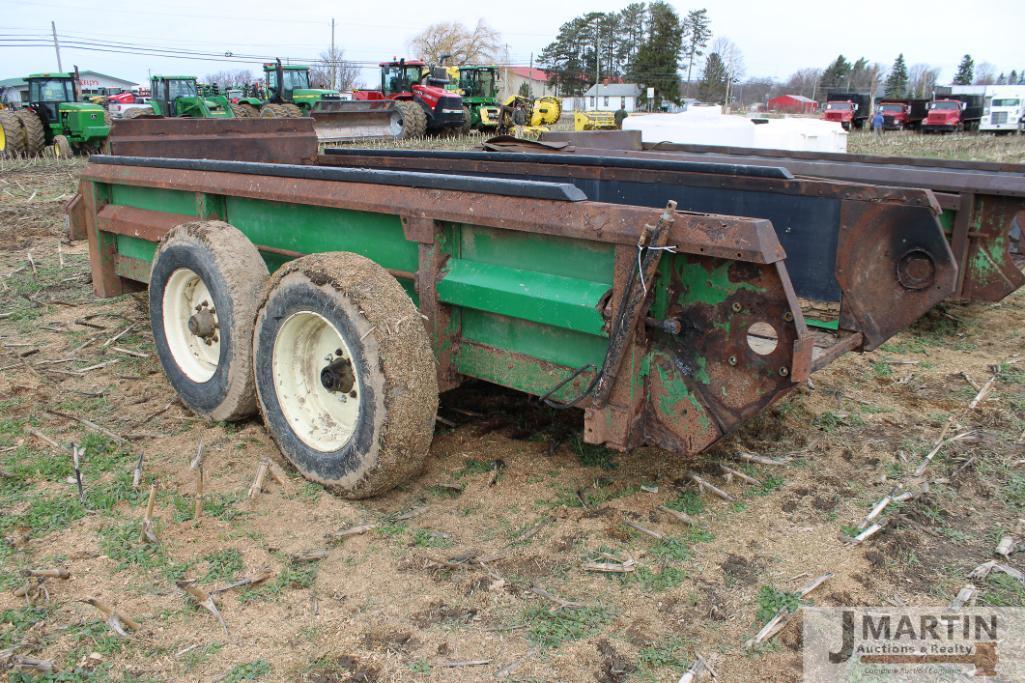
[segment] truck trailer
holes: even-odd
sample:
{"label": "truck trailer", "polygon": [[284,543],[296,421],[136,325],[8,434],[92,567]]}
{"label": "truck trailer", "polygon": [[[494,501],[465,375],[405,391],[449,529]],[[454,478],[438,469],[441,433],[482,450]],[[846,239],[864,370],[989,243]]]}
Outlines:
{"label": "truck trailer", "polygon": [[983,116],[979,128],[980,132],[988,132],[998,134],[1018,133],[1025,134],[1025,85],[997,85],[988,87],[985,95]]}

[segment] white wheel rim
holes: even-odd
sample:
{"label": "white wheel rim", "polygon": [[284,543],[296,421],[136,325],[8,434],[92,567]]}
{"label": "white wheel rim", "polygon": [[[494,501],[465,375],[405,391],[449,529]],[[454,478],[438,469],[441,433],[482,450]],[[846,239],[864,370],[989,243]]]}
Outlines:
{"label": "white wheel rim", "polygon": [[[212,296],[202,279],[190,269],[182,268],[174,271],[165,286],[162,307],[164,330],[170,352],[181,371],[192,381],[202,383],[211,379],[217,369],[220,353],[220,330]],[[194,314],[210,312],[214,325],[213,333],[200,336],[190,330],[189,323]]]}
{"label": "white wheel rim", "polygon": [[[299,312],[290,316],[281,324],[274,342],[271,362],[275,394],[282,413],[294,433],[309,447],[320,452],[334,452],[346,445],[354,433],[360,414],[361,381],[348,344],[332,323],[319,314],[312,312]],[[352,371],[351,384],[344,382],[349,391],[325,388],[321,373],[334,361],[338,361],[339,372],[345,373],[346,363]]]}

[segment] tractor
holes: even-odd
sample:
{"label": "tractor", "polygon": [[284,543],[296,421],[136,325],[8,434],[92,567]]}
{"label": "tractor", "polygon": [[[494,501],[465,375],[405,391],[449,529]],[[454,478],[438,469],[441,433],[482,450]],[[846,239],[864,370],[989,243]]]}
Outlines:
{"label": "tractor", "polygon": [[70,157],[76,150],[88,153],[97,151],[110,133],[110,120],[103,108],[95,104],[78,102],[77,73],[39,73],[28,76],[29,92],[28,106],[20,109],[0,111],[0,156],[38,156],[49,146],[57,157]]}
{"label": "tractor", "polygon": [[136,118],[142,116],[159,116],[175,118],[236,118],[233,109],[225,96],[210,94],[201,94],[196,76],[172,76],[158,75],[151,77],[151,93],[148,106],[131,109],[125,113],[125,118]]}
{"label": "tractor", "polygon": [[379,90],[356,90],[353,94],[357,101],[393,101],[398,111],[402,138],[418,137],[428,134],[444,134],[461,130],[466,122],[461,96],[445,88],[450,84],[445,67],[425,71],[426,64],[419,60],[401,60],[381,63],[381,82]]}
{"label": "tractor", "polygon": [[508,133],[515,128],[514,121],[514,112],[519,108],[523,108],[525,115],[525,123],[522,129],[522,133],[529,137],[535,138],[542,133],[547,131],[560,120],[562,112],[561,101],[556,97],[548,96],[532,99],[519,95],[514,95],[507,98],[498,108],[499,112],[496,119],[491,119],[489,108],[481,108],[482,123],[487,126],[496,126],[500,134]]}
{"label": "tractor", "polygon": [[501,108],[498,97],[498,68],[494,66],[459,66],[458,71],[458,83],[461,90],[464,110],[464,132],[497,127]]}

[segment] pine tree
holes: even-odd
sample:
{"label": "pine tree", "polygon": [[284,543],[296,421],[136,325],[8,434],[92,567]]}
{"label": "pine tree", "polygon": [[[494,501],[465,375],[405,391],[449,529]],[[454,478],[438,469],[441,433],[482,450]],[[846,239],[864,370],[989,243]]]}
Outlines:
{"label": "pine tree", "polygon": [[965,54],[959,65],[958,69],[953,81],[953,85],[971,85],[974,79],[974,61],[969,54]]}
{"label": "pine tree", "polygon": [[825,95],[826,92],[832,90],[841,90],[845,91],[850,87],[851,65],[841,53],[822,73],[819,90]]}
{"label": "pine tree", "polygon": [[892,67],[885,84],[885,95],[888,97],[899,98],[903,98],[907,96],[908,84],[909,79],[908,70],[903,54],[899,54]]}
{"label": "pine tree", "polygon": [[998,77],[995,84],[998,85],[1006,85],[1008,81],[1006,75],[1002,72],[1001,72]]}
{"label": "pine tree", "polygon": [[681,21],[674,8],[665,2],[654,2],[649,7],[648,35],[639,49],[628,78],[634,82],[655,88],[655,108],[658,109],[663,99],[678,103],[680,99],[679,61],[682,48],[683,32]]}
{"label": "pine tree", "polygon": [[708,56],[702,78],[699,84],[698,96],[703,102],[722,103],[725,99],[727,89],[728,75],[726,66],[718,53],[712,52]]}
{"label": "pine tree", "polygon": [[683,60],[687,65],[687,74],[685,95],[689,95],[690,85],[693,73],[693,68],[698,59],[702,56],[711,36],[710,20],[707,15],[707,9],[691,10],[682,23],[683,55]]}
{"label": "pine tree", "polygon": [[1016,70],[1012,69],[1010,73],[1008,78],[1007,83],[1013,85],[1019,83],[1019,78],[1018,74]]}

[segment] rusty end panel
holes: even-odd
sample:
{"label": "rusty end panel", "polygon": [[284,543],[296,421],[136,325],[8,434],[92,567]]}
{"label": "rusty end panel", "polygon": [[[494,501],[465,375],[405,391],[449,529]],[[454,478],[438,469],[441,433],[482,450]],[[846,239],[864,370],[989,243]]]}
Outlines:
{"label": "rusty end panel", "polygon": [[82,189],[80,183],[80,190],[73,195],[64,205],[67,238],[73,241],[86,239],[86,206],[82,194]]}
{"label": "rusty end panel", "polygon": [[165,118],[115,119],[109,139],[109,153],[113,155],[171,158],[206,159],[295,164],[313,163],[317,155],[318,143],[313,120],[309,118],[289,119],[283,118],[234,119]]}
{"label": "rusty end panel", "polygon": [[601,157],[488,153],[414,153],[399,151],[342,150],[320,156],[320,164],[351,164],[355,167],[383,168],[572,181],[593,199],[656,207],[668,200],[678,201],[681,208],[724,214],[730,213],[765,218],[785,228],[778,238],[786,250],[789,277],[801,299],[839,303],[841,329],[859,333],[866,350],[873,349],[954,292],[957,285],[957,266],[937,217],[941,208],[932,193],[917,189],[882,187],[817,179],[750,175],[737,165],[692,165],[647,159],[631,168],[632,159],[615,158],[616,165],[600,165]]}

